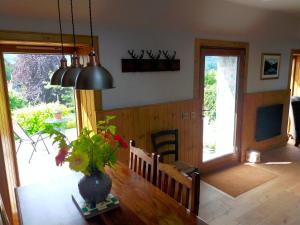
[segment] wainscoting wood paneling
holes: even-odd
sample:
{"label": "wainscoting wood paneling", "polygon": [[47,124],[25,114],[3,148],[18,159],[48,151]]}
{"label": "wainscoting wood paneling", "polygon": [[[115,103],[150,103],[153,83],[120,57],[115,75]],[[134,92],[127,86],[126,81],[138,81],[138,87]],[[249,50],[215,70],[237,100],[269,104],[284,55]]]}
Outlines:
{"label": "wainscoting wood paneling", "polygon": [[[114,115],[118,117],[114,121],[118,128],[118,132],[128,141],[131,139],[135,140],[137,146],[149,152],[153,151],[151,140],[151,133],[157,131],[165,129],[177,128],[179,131],[179,159],[195,166],[200,166],[201,158],[199,141],[201,133],[200,128],[200,120],[201,119],[199,100],[187,100],[189,101],[184,101],[136,107],[103,111],[97,113],[97,120],[103,119],[105,115]],[[129,155],[128,150],[121,150],[118,154],[118,159],[128,164]]]}
{"label": "wainscoting wood paneling", "polygon": [[[202,135],[200,124],[201,117],[199,100],[189,100],[185,101],[144,106],[110,110],[104,111],[98,111],[97,116],[97,121],[103,119],[105,115],[116,115],[115,123],[118,127],[119,132],[127,141],[134,138],[137,146],[144,149],[149,152],[153,151],[151,140],[151,133],[162,129],[179,128],[179,158],[184,161],[194,166],[203,167],[202,162],[200,135]],[[245,94],[244,98],[243,119],[241,133],[242,136],[240,154],[242,163],[246,158],[247,149],[253,149],[261,151],[281,146],[285,144],[287,140],[287,127],[290,90],[275,91]],[[284,104],[282,127],[282,135],[266,140],[258,142],[255,141],[256,118],[256,111],[258,107],[265,106],[275,104]],[[118,159],[128,164],[128,151],[122,149],[118,154]]]}
{"label": "wainscoting wood paneling", "polygon": [[[281,90],[277,91],[265,92],[258,93],[254,93],[246,94],[244,100],[243,120],[242,139],[241,159],[243,162],[246,158],[246,153],[248,149],[253,149],[261,151],[267,150],[272,148],[277,147],[284,145],[287,141],[287,132],[288,116],[289,108],[290,90]],[[275,104],[284,104],[282,126],[281,135],[276,137],[261,141],[257,142],[255,139],[256,121],[256,109],[262,106],[274,105]]]}

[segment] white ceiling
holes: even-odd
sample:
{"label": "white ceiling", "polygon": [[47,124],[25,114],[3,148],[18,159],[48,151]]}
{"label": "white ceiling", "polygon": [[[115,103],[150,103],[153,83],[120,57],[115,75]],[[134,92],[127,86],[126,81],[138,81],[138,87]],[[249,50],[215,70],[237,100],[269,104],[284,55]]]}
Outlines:
{"label": "white ceiling", "polygon": [[[300,0],[225,0],[226,1],[228,1],[240,4],[257,7],[266,9],[279,11],[298,16],[300,15]],[[224,1],[224,0],[217,0],[220,1]]]}
{"label": "white ceiling", "polygon": [[[192,21],[193,25],[199,23],[201,14],[210,13],[212,12],[218,14],[218,11],[223,10],[236,12],[243,5],[248,5],[252,7],[251,13],[254,7],[280,11],[300,17],[300,0],[92,0],[93,8],[93,15],[95,22],[97,19],[97,24],[114,24],[139,23],[144,26],[150,23],[159,24],[165,21],[180,23],[184,19]],[[0,0],[0,18],[14,18],[38,21],[48,20],[57,22],[57,0]],[[75,21],[85,23],[89,20],[88,13],[88,0],[74,0]],[[61,0],[62,15],[63,21],[70,21],[70,8],[69,6],[70,0]]]}

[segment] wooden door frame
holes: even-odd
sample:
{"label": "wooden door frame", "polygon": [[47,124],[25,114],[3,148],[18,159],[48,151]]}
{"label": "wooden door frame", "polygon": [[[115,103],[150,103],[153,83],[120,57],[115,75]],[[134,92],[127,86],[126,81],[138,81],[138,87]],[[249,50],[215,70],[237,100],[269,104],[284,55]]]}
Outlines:
{"label": "wooden door frame", "polygon": [[291,97],[293,94],[293,88],[289,88],[291,87],[291,85],[292,79],[294,84],[294,80],[293,77],[295,76],[295,72],[293,70],[294,65],[293,64],[294,55],[300,55],[300,49],[292,49],[290,54],[290,58],[289,73],[287,88],[287,90],[290,89]]}
{"label": "wooden door frame", "polygon": [[[236,140],[238,151],[237,157],[238,159],[231,157],[226,156],[218,158],[214,160],[210,161],[204,163],[202,157],[202,148],[203,144],[201,140],[199,152],[200,151],[201,153],[200,163],[199,167],[205,172],[207,172],[233,164],[235,164],[237,160],[241,163],[241,149],[242,133],[241,135],[243,116],[243,102],[244,96],[247,90],[247,78],[248,64],[249,48],[249,44],[245,42],[237,42],[216,40],[196,39],[195,42],[195,65],[194,72],[194,99],[199,100],[199,105],[203,101],[203,97],[204,83],[200,81],[202,80],[201,74],[204,67],[201,58],[201,49],[206,49],[204,48],[213,49],[241,50],[244,51],[244,55],[243,64],[241,68],[239,68],[240,74],[239,78],[238,91],[238,99],[237,106],[238,114],[236,132]],[[201,136],[203,131],[203,122],[201,128]],[[200,113],[202,114],[202,110]]]}
{"label": "wooden door frame", "polygon": [[[1,105],[0,114],[1,125],[0,128],[0,165],[4,167],[5,171],[1,175],[5,174],[5,177],[1,178],[0,189],[3,193],[5,202],[4,203],[10,220],[13,224],[17,224],[17,212],[16,201],[14,193],[14,188],[20,185],[14,139],[11,118],[7,85],[6,81],[4,60],[2,52],[28,52],[30,48],[30,52],[52,52],[56,52],[60,50],[60,34],[46,33],[25,32],[0,30],[0,95],[0,107]],[[82,109],[84,107],[90,107],[95,110],[102,110],[102,100],[101,91],[81,91],[76,90],[75,95],[76,99],[77,125],[80,129],[85,125],[82,120],[83,114],[89,114],[85,117],[89,118],[92,113],[96,116],[96,112],[87,112],[90,110]],[[82,35],[76,35],[76,46],[80,49],[79,53],[86,54],[90,49],[90,36]],[[64,45],[69,51],[73,42],[72,35],[68,34],[63,34]],[[95,45],[94,46],[95,51],[99,53],[99,46],[98,37],[93,37]],[[88,106],[81,103],[87,99],[91,99],[96,100]],[[96,121],[92,121],[90,124],[95,125]]]}
{"label": "wooden door frame", "polygon": [[[294,78],[296,74],[295,73],[294,66],[295,68],[294,62],[294,58],[296,55],[300,56],[300,49],[292,49],[290,55],[289,73],[287,88],[287,90],[290,90],[290,97],[292,97],[294,93]],[[287,130],[287,134],[289,135],[291,126],[289,118],[288,117]],[[288,115],[289,117],[289,112]]]}

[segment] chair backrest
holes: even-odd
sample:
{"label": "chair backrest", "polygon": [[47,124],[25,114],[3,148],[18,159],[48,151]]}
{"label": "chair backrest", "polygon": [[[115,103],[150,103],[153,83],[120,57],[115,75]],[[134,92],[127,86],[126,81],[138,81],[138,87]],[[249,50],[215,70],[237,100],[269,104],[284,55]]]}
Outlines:
{"label": "chair backrest", "polygon": [[10,225],[6,212],[4,206],[4,205],[0,194],[0,225]]}
{"label": "chair backrest", "polygon": [[183,205],[193,213],[198,216],[199,205],[200,189],[200,175],[198,172],[194,172],[189,176],[179,171],[174,165],[158,162],[157,181],[157,187],[161,190],[166,193],[173,198],[178,202]]}
{"label": "chair backrest", "polygon": [[31,140],[30,136],[26,133],[26,131],[22,128],[18,122],[14,121],[13,122],[13,128],[14,132],[17,136],[19,138],[22,140]]}
{"label": "chair backrest", "polygon": [[146,179],[150,182],[155,185],[156,184],[156,180],[157,164],[156,154],[152,153],[153,154],[149,155],[141,149],[135,147],[135,142],[132,140],[130,140],[130,151],[129,164],[129,168],[133,171],[137,173]]}
{"label": "chair backrest", "polygon": [[151,134],[151,138],[153,147],[155,153],[160,155],[160,161],[165,163],[164,156],[170,155],[174,155],[175,162],[176,161],[178,161],[178,129],[171,129],[169,130],[164,130],[157,132]]}

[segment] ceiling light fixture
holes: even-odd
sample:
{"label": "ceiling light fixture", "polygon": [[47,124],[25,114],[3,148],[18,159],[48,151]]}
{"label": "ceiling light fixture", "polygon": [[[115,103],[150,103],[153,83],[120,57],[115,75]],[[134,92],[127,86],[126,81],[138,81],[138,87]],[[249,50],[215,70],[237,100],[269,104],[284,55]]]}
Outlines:
{"label": "ceiling light fixture", "polygon": [[51,78],[50,84],[53,85],[61,85],[61,79],[64,74],[65,74],[68,69],[67,65],[67,61],[64,55],[63,40],[62,29],[61,18],[60,1],[61,0],[58,0],[58,9],[59,23],[60,33],[61,45],[62,57],[60,61],[60,66],[58,70],[54,72],[53,76]]}
{"label": "ceiling light fixture", "polygon": [[93,37],[92,20],[91,4],[91,0],[89,0],[89,5],[90,27],[90,34],[92,49],[90,53],[89,54],[89,61],[86,67],[82,69],[76,80],[75,88],[77,89],[86,90],[96,90],[109,89],[113,88],[113,78],[109,71],[100,65],[99,61],[97,59],[96,53],[94,49]]}
{"label": "ceiling light fixture", "polygon": [[72,56],[72,62],[71,66],[67,71],[62,77],[61,82],[61,86],[64,87],[74,87],[76,79],[80,72],[82,68],[82,67],[79,62],[79,57],[76,52],[76,48],[75,31],[74,21],[73,6],[73,0],[70,0],[71,8],[72,30],[73,28],[73,48],[74,52]]}

